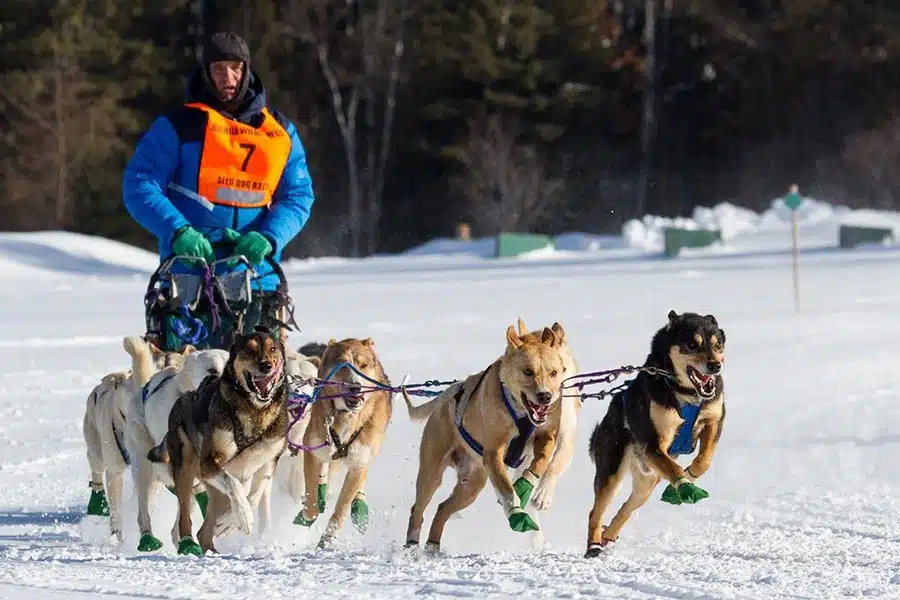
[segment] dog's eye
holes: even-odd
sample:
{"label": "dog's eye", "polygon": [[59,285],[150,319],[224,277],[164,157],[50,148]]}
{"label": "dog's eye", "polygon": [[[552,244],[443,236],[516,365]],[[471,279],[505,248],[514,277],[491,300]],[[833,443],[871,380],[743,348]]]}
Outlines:
{"label": "dog's eye", "polygon": [[357,367],[362,370],[364,370],[368,368],[368,363],[364,362],[361,362],[357,364]]}
{"label": "dog's eye", "polygon": [[723,347],[722,343],[721,342],[717,342],[714,347],[715,350],[717,351],[721,351]]}
{"label": "dog's eye", "polygon": [[528,377],[532,377],[534,376],[534,372],[531,368],[527,368],[523,370],[524,375]]}
{"label": "dog's eye", "polygon": [[550,372],[550,376],[552,377],[556,377],[558,375],[558,371],[557,370],[553,370]]}
{"label": "dog's eye", "polygon": [[695,352],[699,351],[700,347],[700,345],[695,341],[693,340],[689,342],[688,343],[686,347],[691,352]]}

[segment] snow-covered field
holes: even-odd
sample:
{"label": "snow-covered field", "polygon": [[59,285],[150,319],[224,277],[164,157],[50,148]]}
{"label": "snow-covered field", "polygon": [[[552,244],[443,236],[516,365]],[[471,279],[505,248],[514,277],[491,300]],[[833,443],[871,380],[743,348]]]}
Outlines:
{"label": "snow-covered field", "polygon": [[[397,405],[385,444],[367,483],[373,524],[364,536],[347,526],[335,551],[314,551],[322,523],[309,532],[290,523],[296,511],[277,482],[274,531],[263,540],[234,534],[219,544],[221,556],[178,557],[166,537],[174,515],[174,497],[164,491],[154,513],[157,535],[168,543],[158,554],[138,554],[131,481],[126,484],[126,540],[120,550],[103,544],[103,525],[83,517],[90,490],[80,425],[88,392],[102,375],[128,366],[120,338],[144,331],[141,299],[154,256],[121,245],[63,234],[0,235],[0,541],[0,597],[21,600],[101,597],[128,598],[488,598],[743,599],[900,598],[900,469],[900,377],[896,350],[900,329],[900,248],[821,250],[835,241],[837,220],[865,216],[835,212],[802,225],[801,314],[793,314],[788,229],[734,220],[735,233],[725,247],[672,261],[646,257],[648,249],[626,241],[570,236],[571,249],[525,259],[483,260],[476,250],[449,255],[426,252],[358,261],[331,259],[291,263],[287,271],[303,331],[291,343],[370,335],[392,380],[455,379],[481,369],[504,349],[504,329],[521,315],[530,327],[562,321],[583,371],[605,369],[643,360],[651,337],[670,309],[716,314],[728,335],[726,382],[728,415],[719,451],[701,484],[711,496],[696,506],[660,503],[661,487],[626,527],[613,552],[599,560],[582,560],[594,470],[586,453],[589,431],[606,409],[605,402],[589,401],[581,414],[577,455],[560,483],[552,510],[542,515],[546,548],[531,551],[526,535],[510,531],[490,489],[447,527],[443,557],[409,557],[401,549],[413,491],[421,426],[409,423],[402,405]],[[450,473],[425,518],[450,489]],[[627,482],[614,503],[614,510],[627,494]]]}

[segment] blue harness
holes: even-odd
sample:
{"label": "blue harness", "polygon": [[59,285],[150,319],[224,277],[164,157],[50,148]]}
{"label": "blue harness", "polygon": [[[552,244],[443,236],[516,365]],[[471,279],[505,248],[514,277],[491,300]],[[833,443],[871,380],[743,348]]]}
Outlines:
{"label": "blue harness", "polygon": [[[518,434],[509,442],[503,462],[509,467],[516,468],[523,464],[526,445],[534,431],[535,427],[527,415],[519,416],[516,412],[510,400],[506,386],[501,384],[504,403],[517,428]],[[455,420],[457,428],[462,438],[476,454],[483,457],[483,448],[463,426],[463,417],[468,401],[481,384],[491,367],[488,367],[482,374],[470,393],[466,396],[464,387],[461,386],[455,397],[457,403]]]}
{"label": "blue harness", "polygon": [[148,397],[160,389],[164,385],[176,376],[173,372],[163,377],[159,383],[154,387],[152,391],[149,388],[149,381],[143,386],[141,391],[142,397],[142,404],[146,403]]}
{"label": "blue harness", "polygon": [[[686,404],[679,407],[678,412],[683,421],[667,451],[670,456],[678,456],[692,454],[695,448],[693,436],[693,430],[701,407],[698,405]],[[628,388],[626,387],[622,393],[623,410],[627,400],[627,396]]]}

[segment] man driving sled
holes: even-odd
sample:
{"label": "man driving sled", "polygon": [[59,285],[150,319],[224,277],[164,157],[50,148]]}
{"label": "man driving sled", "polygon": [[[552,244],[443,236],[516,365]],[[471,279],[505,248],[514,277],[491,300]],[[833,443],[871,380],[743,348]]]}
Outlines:
{"label": "man driving sled", "polygon": [[[188,342],[199,348],[228,348],[235,332],[251,332],[256,325],[264,325],[278,331],[290,321],[290,300],[280,286],[278,263],[285,246],[302,230],[310,215],[314,196],[304,148],[294,125],[277,111],[267,109],[265,89],[258,75],[250,69],[250,52],[244,40],[232,33],[216,33],[204,47],[199,66],[189,78],[184,105],[156,119],[140,141],[124,172],[123,201],[132,218],[157,237],[161,262],[172,256],[182,256],[163,269],[172,280],[161,283],[159,296],[152,290],[146,298],[148,334],[163,350],[177,350]],[[229,257],[235,259],[214,264],[214,280],[205,277],[205,266]],[[249,274],[241,256],[252,265],[255,275]],[[151,283],[164,278],[158,271]]]}

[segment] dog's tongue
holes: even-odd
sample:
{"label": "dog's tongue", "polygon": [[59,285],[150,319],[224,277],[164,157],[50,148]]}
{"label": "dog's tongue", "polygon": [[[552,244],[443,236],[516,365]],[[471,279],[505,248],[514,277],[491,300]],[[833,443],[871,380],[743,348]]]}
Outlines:
{"label": "dog's tongue", "polygon": [[260,394],[264,396],[268,396],[280,373],[280,367],[276,367],[268,374],[253,378],[253,382]]}

